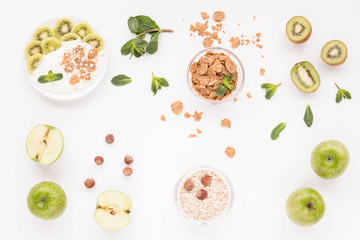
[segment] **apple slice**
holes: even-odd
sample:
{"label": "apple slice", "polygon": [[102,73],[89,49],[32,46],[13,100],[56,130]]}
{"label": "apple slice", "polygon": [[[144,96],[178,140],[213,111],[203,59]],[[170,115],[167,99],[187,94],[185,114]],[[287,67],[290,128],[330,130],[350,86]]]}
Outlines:
{"label": "apple slice", "polygon": [[48,125],[40,124],[32,129],[29,134],[26,141],[26,150],[29,157],[33,160],[43,165],[48,165],[56,161],[60,156],[63,150],[64,142],[63,135],[59,130],[54,127]]}
{"label": "apple slice", "polygon": [[99,195],[97,202],[97,205],[95,213],[95,220],[98,225],[107,230],[113,231],[122,229],[128,226],[131,220],[129,214],[132,206],[132,202],[130,198],[125,194],[121,192],[117,191],[107,191]]}

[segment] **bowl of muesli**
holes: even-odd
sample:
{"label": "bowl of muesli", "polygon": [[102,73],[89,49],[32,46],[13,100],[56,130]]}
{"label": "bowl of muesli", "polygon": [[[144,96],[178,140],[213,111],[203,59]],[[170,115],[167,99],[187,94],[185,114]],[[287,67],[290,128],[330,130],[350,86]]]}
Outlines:
{"label": "bowl of muesli", "polygon": [[233,188],[229,180],[220,171],[207,167],[201,167],[189,170],[182,176],[181,176],[176,185],[175,190],[175,203],[180,213],[186,218],[192,222],[202,225],[204,225],[216,222],[223,218],[231,209],[233,202]]}
{"label": "bowl of muesli", "polygon": [[196,97],[207,103],[218,104],[233,100],[240,94],[245,82],[245,75],[243,65],[238,57],[230,51],[226,49],[218,47],[214,47],[205,49],[196,54],[191,61],[188,67],[187,74],[187,82],[190,89]]}

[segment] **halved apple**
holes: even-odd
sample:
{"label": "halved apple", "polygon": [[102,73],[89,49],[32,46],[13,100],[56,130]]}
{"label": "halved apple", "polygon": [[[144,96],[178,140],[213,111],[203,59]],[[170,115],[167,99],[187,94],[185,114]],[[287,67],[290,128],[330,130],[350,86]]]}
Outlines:
{"label": "halved apple", "polygon": [[40,124],[32,129],[29,134],[26,141],[26,150],[29,157],[33,160],[43,165],[48,165],[56,161],[60,156],[63,150],[64,142],[63,135],[59,130],[54,127],[48,125]]}
{"label": "halved apple", "polygon": [[125,194],[121,192],[117,191],[106,191],[99,195],[97,202],[97,205],[95,213],[95,220],[98,225],[104,229],[113,231],[122,229],[126,227],[130,224],[131,220],[130,215],[129,217],[130,210],[132,206],[132,202],[130,198]]}

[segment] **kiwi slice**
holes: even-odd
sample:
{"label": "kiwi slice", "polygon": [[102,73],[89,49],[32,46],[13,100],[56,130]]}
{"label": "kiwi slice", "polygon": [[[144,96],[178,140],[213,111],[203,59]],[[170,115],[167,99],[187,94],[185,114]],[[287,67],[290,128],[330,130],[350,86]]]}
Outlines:
{"label": "kiwi slice", "polygon": [[54,37],[50,37],[45,39],[41,42],[41,46],[42,50],[45,55],[57,49],[62,45],[60,40],[58,38]]}
{"label": "kiwi slice", "polygon": [[33,41],[31,42],[26,46],[25,51],[25,55],[26,59],[27,59],[34,55],[35,54],[39,53],[42,54],[41,43],[40,41]]}
{"label": "kiwi slice", "polygon": [[80,23],[73,27],[73,28],[71,32],[78,34],[81,38],[82,39],[87,35],[93,33],[93,30],[92,29],[88,24],[84,23]]}
{"label": "kiwi slice", "polygon": [[80,36],[74,33],[68,33],[66,34],[59,40],[64,41],[70,41],[77,40],[79,37]]}
{"label": "kiwi slice", "polygon": [[321,51],[321,57],[323,61],[330,65],[339,65],[345,62],[345,61],[347,57],[347,49],[346,45],[342,42],[338,40],[332,40],[325,44]]}
{"label": "kiwi slice", "polygon": [[33,34],[33,40],[37,41],[41,41],[40,42],[45,39],[50,37],[54,37],[55,35],[54,31],[52,30],[50,26],[43,26],[36,29]]}
{"label": "kiwi slice", "polygon": [[65,34],[70,33],[74,25],[71,19],[66,18],[62,18],[57,21],[54,28],[55,36],[59,39],[61,39]]}
{"label": "kiwi slice", "polygon": [[305,17],[299,16],[295,16],[288,21],[286,27],[286,33],[288,37],[292,42],[297,43],[302,43],[308,40],[311,35],[312,31],[312,28],[310,23]]}
{"label": "kiwi slice", "polygon": [[37,67],[40,60],[43,56],[43,55],[39,53],[35,53],[37,54],[32,55],[27,61],[26,65],[29,72],[32,74],[35,68]]}
{"label": "kiwi slice", "polygon": [[98,51],[102,51],[104,47],[104,40],[98,35],[94,33],[86,36],[82,41],[87,43],[91,45],[93,47],[97,48]]}
{"label": "kiwi slice", "polygon": [[320,85],[320,78],[316,70],[310,62],[304,61],[296,64],[295,65],[291,70],[291,78],[296,87],[303,92],[308,93],[314,92],[317,90]]}

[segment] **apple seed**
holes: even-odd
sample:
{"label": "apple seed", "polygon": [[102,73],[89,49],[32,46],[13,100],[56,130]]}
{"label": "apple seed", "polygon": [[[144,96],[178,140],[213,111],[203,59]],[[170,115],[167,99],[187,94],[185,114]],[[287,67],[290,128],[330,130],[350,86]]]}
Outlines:
{"label": "apple seed", "polygon": [[194,184],[192,180],[190,180],[190,179],[186,181],[184,185],[184,188],[189,192],[194,188]]}
{"label": "apple seed", "polygon": [[108,134],[105,139],[106,143],[110,144],[114,142],[114,138],[113,134]]}
{"label": "apple seed", "polygon": [[104,158],[100,156],[96,156],[95,159],[95,163],[98,165],[102,165],[104,161]]}
{"label": "apple seed", "polygon": [[209,186],[211,184],[212,178],[211,176],[207,175],[205,175],[202,179],[201,181],[204,186]]}
{"label": "apple seed", "polygon": [[84,183],[84,184],[87,188],[91,188],[95,186],[95,182],[94,179],[88,178],[90,179],[86,179]]}
{"label": "apple seed", "polygon": [[124,158],[124,162],[127,164],[132,164],[134,160],[132,156],[128,155],[127,154]]}
{"label": "apple seed", "polygon": [[202,189],[198,191],[196,195],[199,200],[205,200],[203,199],[207,198],[208,193],[207,192],[207,191]]}
{"label": "apple seed", "polygon": [[132,174],[133,170],[131,168],[127,167],[123,169],[123,174],[126,176],[130,176]]}

